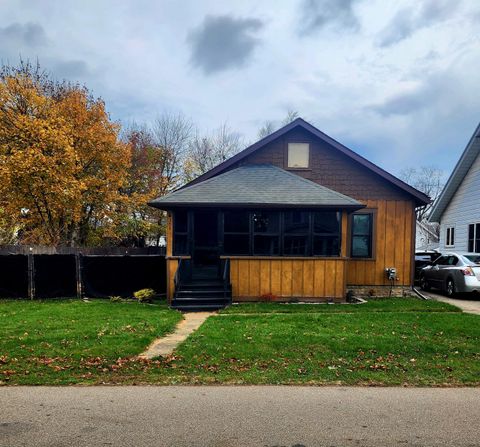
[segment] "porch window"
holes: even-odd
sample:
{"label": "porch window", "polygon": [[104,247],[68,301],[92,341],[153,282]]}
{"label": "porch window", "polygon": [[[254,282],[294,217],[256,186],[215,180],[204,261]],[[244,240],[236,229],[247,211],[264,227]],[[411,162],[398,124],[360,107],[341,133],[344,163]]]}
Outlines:
{"label": "porch window", "polygon": [[340,212],[313,212],[313,255],[320,256],[339,256],[340,252]]}
{"label": "porch window", "polygon": [[250,217],[248,212],[232,210],[224,212],[224,252],[229,254],[242,255],[249,255],[250,235]]}
{"label": "porch window", "polygon": [[280,238],[280,213],[275,211],[257,211],[252,213],[253,229],[253,253],[256,255],[280,255],[280,250],[279,240]]}
{"label": "porch window", "polygon": [[174,255],[189,255],[188,244],[188,214],[186,210],[179,210],[174,212],[173,225],[174,239],[173,250]]}
{"label": "porch window", "polygon": [[309,249],[310,217],[310,212],[296,211],[288,211],[284,212],[284,228],[283,247],[285,255],[290,255],[307,256]]}
{"label": "porch window", "polygon": [[471,252],[476,253],[480,253],[480,223],[475,223],[477,224],[470,224],[469,226],[468,241],[468,251]]}
{"label": "porch window", "polygon": [[351,252],[351,258],[372,258],[372,247],[373,213],[358,213],[352,216]]}
{"label": "porch window", "polygon": [[340,232],[341,213],[334,211],[309,211],[292,209],[283,211],[269,210],[241,211],[237,210],[227,210],[223,212],[223,254],[228,255],[288,256],[311,256],[334,257],[340,255]]}

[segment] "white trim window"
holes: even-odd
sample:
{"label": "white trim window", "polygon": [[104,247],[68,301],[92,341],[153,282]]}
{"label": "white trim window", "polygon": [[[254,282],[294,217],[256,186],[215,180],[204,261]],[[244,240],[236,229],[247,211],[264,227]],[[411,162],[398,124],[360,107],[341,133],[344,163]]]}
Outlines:
{"label": "white trim window", "polygon": [[451,226],[453,227],[447,227],[446,230],[445,246],[448,247],[453,247],[455,244],[455,227]]}
{"label": "white trim window", "polygon": [[309,143],[288,143],[288,168],[309,168]]}
{"label": "white trim window", "polygon": [[468,252],[479,253],[480,253],[480,223],[475,223],[473,224],[469,224],[468,229]]}

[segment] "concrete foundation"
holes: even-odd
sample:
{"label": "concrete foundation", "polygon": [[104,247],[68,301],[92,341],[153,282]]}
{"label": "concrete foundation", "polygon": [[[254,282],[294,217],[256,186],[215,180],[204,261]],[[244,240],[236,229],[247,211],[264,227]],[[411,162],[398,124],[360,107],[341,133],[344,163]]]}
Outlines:
{"label": "concrete foundation", "polygon": [[405,297],[414,296],[414,294],[410,287],[406,286],[393,286],[391,289],[390,286],[378,286],[374,285],[370,286],[347,286],[347,293],[352,290],[354,296],[358,296],[363,298],[388,297],[390,296],[395,297]]}

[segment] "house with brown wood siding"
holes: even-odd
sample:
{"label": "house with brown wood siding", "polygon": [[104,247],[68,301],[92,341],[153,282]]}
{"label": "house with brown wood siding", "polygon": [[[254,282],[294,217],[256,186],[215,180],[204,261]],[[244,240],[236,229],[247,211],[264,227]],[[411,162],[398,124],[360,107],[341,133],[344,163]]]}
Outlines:
{"label": "house with brown wood siding", "polygon": [[[305,121],[299,118],[249,147],[176,191],[152,201],[150,205],[167,211],[167,258],[168,298],[173,306],[184,309],[217,308],[234,301],[276,300],[281,301],[344,301],[349,290],[357,294],[386,295],[393,286],[396,295],[413,285],[415,229],[415,208],[429,203],[428,197],[336,141]],[[395,269],[389,278],[385,270],[391,268]]]}

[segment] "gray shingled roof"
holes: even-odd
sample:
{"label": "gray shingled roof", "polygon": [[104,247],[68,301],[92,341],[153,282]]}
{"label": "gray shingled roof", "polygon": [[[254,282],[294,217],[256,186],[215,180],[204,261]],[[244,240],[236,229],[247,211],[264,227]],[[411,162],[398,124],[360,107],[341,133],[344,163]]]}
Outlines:
{"label": "gray shingled roof", "polygon": [[440,195],[434,205],[430,214],[429,220],[432,222],[440,222],[443,214],[471,167],[480,153],[480,123],[474,132],[448,180]]}
{"label": "gray shingled roof", "polygon": [[277,207],[286,206],[315,207],[362,208],[364,205],[352,198],[332,190],[277,167],[270,165],[245,165],[196,184],[177,190],[165,196],[156,199],[148,203],[152,206],[162,209],[181,206],[268,206]]}

